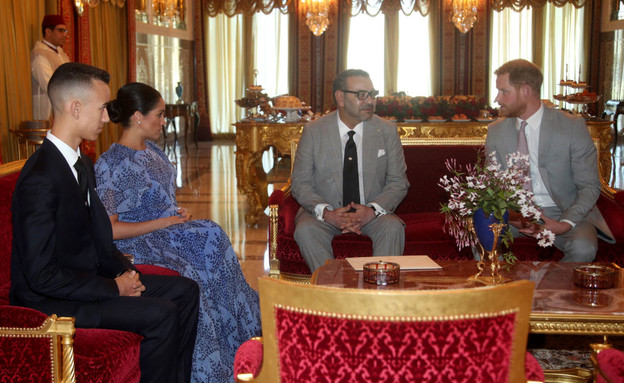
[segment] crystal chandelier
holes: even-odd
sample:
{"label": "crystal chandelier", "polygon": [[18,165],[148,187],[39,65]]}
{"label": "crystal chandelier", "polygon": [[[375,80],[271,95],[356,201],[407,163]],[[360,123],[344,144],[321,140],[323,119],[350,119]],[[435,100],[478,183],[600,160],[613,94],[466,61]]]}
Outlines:
{"label": "crystal chandelier", "polygon": [[472,28],[474,24],[477,20],[477,11],[478,13],[477,4],[478,0],[452,0],[452,14],[451,19],[453,23],[461,33],[466,33]]}
{"label": "crystal chandelier", "polygon": [[100,1],[101,0],[74,0],[74,5],[77,12],[79,16],[83,15],[85,5],[87,5],[91,7],[95,7],[99,5]]}
{"label": "crystal chandelier", "polygon": [[301,0],[301,7],[306,16],[306,24],[315,36],[321,36],[330,23],[329,16],[330,0]]}
{"label": "crystal chandelier", "polygon": [[[169,27],[172,23],[174,25],[180,22],[180,11],[178,8],[178,1],[174,0],[153,0],[152,5],[154,15],[158,24]],[[180,5],[184,3],[181,0]]]}

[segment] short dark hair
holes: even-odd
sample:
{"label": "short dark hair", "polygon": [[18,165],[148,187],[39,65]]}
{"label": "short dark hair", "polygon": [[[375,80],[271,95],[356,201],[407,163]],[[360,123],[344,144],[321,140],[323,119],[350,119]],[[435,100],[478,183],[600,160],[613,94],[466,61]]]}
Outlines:
{"label": "short dark hair", "polygon": [[110,80],[110,74],[104,70],[82,63],[71,62],[60,65],[54,72],[49,81],[47,91],[53,107],[57,101],[69,90],[73,88],[91,88],[94,80],[98,80],[108,84]]}
{"label": "short dark hair", "polygon": [[107,106],[107,110],[111,121],[115,123],[119,123],[124,127],[129,126],[131,117],[137,110],[144,115],[146,115],[155,108],[162,98],[161,94],[154,88],[146,84],[138,82],[133,82],[123,86],[118,90],[116,99],[110,102]]}
{"label": "short dark hair", "polygon": [[345,89],[346,83],[347,78],[354,77],[361,77],[370,78],[370,75],[366,71],[359,69],[347,69],[347,70],[340,72],[335,78],[333,82],[333,93],[334,101],[337,105],[337,101],[335,95],[336,91]]}
{"label": "short dark hair", "polygon": [[517,60],[512,60],[504,64],[493,72],[497,75],[509,74],[509,80],[511,85],[517,88],[523,85],[528,85],[539,98],[543,81],[543,75],[540,68],[535,64],[523,59],[515,59]]}

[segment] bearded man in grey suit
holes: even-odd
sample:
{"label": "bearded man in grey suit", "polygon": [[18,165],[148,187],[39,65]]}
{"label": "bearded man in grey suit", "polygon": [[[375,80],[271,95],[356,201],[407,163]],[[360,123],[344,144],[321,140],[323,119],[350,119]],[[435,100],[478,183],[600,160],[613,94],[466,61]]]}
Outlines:
{"label": "bearded man in grey suit", "polygon": [[[304,128],[296,153],[292,176],[292,195],[301,206],[296,216],[294,237],[311,272],[333,257],[331,242],[334,237],[346,233],[353,233],[370,237],[373,243],[373,256],[402,255],[405,241],[404,222],[392,213],[406,195],[409,185],[406,175],[406,167],[402,146],[395,126],[374,115],[377,93],[368,73],[361,70],[350,69],[337,75],[333,84],[333,92],[337,110],[309,124]],[[343,171],[344,166],[351,166],[354,171]]]}
{"label": "bearded man in grey suit", "polygon": [[583,119],[545,106],[539,98],[543,77],[541,70],[531,62],[519,59],[508,62],[495,71],[498,93],[495,100],[500,106],[499,113],[505,117],[489,125],[486,143],[487,153],[495,152],[498,162],[505,168],[507,155],[520,150],[520,143],[526,136],[526,147],[529,155],[531,184],[526,186],[533,189],[536,204],[542,212],[540,223],[535,224],[523,219],[519,213],[509,214],[514,236],[526,235],[535,237],[541,229],[547,229],[555,234],[555,246],[565,253],[562,261],[575,262],[591,262],[596,256],[598,236],[611,243],[615,242],[612,234],[595,204],[600,194],[600,185],[597,162],[597,152]]}

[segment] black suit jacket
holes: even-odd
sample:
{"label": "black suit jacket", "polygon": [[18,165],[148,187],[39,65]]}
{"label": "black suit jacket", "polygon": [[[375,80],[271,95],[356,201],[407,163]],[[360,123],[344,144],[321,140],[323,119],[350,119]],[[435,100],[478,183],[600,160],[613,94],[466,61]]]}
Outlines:
{"label": "black suit jacket", "polygon": [[12,304],[36,308],[48,313],[50,304],[59,309],[64,303],[69,310],[80,302],[101,300],[120,297],[114,278],[125,270],[134,268],[113,243],[110,220],[95,190],[95,180],[92,161],[86,156],[82,157],[87,169],[89,184],[90,206],[86,206],[78,184],[65,159],[53,143],[46,139],[41,146],[27,161],[18,179],[12,201],[13,239],[11,270],[12,283],[10,296]]}

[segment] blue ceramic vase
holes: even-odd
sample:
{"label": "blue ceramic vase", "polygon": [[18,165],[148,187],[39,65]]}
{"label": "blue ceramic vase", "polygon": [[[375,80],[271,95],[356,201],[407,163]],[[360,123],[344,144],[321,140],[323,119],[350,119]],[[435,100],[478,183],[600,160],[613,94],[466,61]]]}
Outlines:
{"label": "blue ceramic vase", "polygon": [[495,218],[493,214],[486,216],[482,208],[475,211],[473,218],[473,225],[477,237],[484,250],[488,252],[495,250],[498,245],[501,242],[502,238],[506,231],[509,218],[509,214],[507,210],[503,216],[505,225],[505,227],[499,235],[496,245],[494,245],[494,233],[489,226],[493,223],[500,223],[498,219]]}
{"label": "blue ceramic vase", "polygon": [[175,89],[176,94],[178,97],[177,103],[183,103],[182,97],[183,91],[183,87],[181,83],[182,82],[177,82],[177,85]]}

